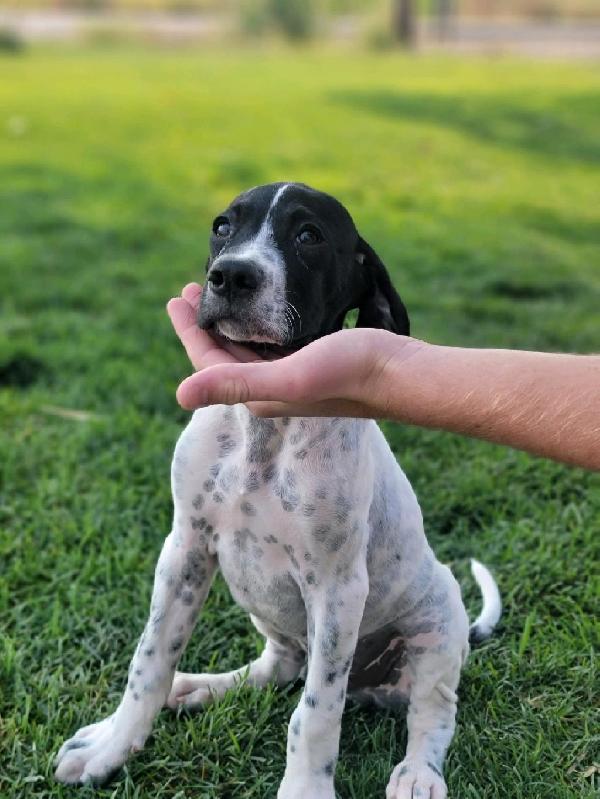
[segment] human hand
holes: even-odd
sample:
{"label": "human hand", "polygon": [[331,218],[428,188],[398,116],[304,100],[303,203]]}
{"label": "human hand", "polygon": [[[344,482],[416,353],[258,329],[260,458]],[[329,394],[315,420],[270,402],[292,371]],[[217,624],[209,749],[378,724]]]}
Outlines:
{"label": "human hand", "polygon": [[284,416],[348,416],[378,418],[388,415],[393,384],[389,379],[396,366],[423,346],[423,342],[384,331],[365,328],[340,331],[317,340],[294,353],[274,361],[265,361],[248,348],[211,335],[197,326],[197,310],[201,295],[201,286],[190,284],[184,288],[181,297],[170,300],[167,309],[175,330],[197,372],[182,382],[177,393],[178,403],[189,410],[212,404],[228,404],[245,403],[254,414],[267,417]]}

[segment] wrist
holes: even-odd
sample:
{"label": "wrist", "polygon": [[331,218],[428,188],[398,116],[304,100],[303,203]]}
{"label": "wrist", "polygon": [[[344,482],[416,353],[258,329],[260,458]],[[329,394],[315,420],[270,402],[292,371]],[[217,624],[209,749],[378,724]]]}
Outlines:
{"label": "wrist", "polygon": [[374,406],[377,417],[394,419],[411,422],[415,412],[422,399],[425,364],[429,361],[437,347],[422,340],[410,337],[402,336],[385,331],[372,331],[377,334],[374,340],[370,358],[371,368],[370,378],[364,382],[362,389],[367,403]]}

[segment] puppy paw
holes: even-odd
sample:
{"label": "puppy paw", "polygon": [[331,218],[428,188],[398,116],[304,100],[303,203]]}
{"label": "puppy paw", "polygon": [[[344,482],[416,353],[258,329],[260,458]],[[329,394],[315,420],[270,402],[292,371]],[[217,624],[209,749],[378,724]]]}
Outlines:
{"label": "puppy paw", "polygon": [[55,777],[58,781],[68,784],[100,784],[107,781],[113,773],[123,765],[131,753],[139,751],[143,748],[147,734],[133,733],[120,727],[116,720],[116,713],[102,721],[82,728],[71,738],[63,744],[55,759]]}
{"label": "puppy paw", "polygon": [[191,674],[176,672],[173,681],[170,693],[166,701],[166,706],[172,709],[177,709],[180,705],[191,709],[205,706],[211,703],[214,699],[217,692],[212,690],[209,682],[211,675],[207,674]]}
{"label": "puppy paw", "polygon": [[393,771],[386,790],[386,799],[447,799],[447,787],[441,772],[433,763],[420,761],[403,760]]}
{"label": "puppy paw", "polygon": [[284,777],[277,794],[277,799],[336,799],[335,792],[332,781],[328,781],[312,780],[308,778],[289,777]]}

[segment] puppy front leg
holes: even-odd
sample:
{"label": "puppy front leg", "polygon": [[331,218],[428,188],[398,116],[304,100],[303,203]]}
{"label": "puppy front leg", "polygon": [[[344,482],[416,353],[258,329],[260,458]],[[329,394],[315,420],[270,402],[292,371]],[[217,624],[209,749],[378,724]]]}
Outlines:
{"label": "puppy front leg", "polygon": [[130,753],[138,751],[142,748],[150,732],[153,721],[168,695],[176,665],[187,643],[199,611],[207,595],[216,564],[199,538],[173,531],[166,539],[156,568],[150,615],[130,665],[128,684],[117,710],[106,719],[81,729],[61,747],[56,759],[56,778],[63,783],[102,783],[125,762]]}
{"label": "puppy front leg", "polygon": [[303,695],[289,723],[286,771],[278,793],[278,799],[335,799],[334,776],[338,753],[341,722],[345,702],[348,677],[354,654],[368,589],[368,579],[365,566],[359,566],[347,574],[348,582],[342,581],[314,591],[306,597],[308,624],[308,668]]}
{"label": "puppy front leg", "polygon": [[406,636],[407,664],[411,680],[409,703],[407,718],[408,739],[405,758],[393,771],[387,788],[386,799],[447,799],[447,788],[442,772],[445,755],[454,733],[457,702],[457,691],[461,668],[468,654],[468,620],[458,585],[446,567],[438,567],[439,575],[435,581],[440,594],[445,580],[447,591],[445,603],[435,611],[424,605],[419,614],[404,623],[404,629],[413,632]]}
{"label": "puppy front leg", "polygon": [[454,662],[445,661],[436,654],[428,653],[411,672],[415,673],[415,681],[412,686],[407,718],[408,740],[405,758],[393,771],[386,792],[386,799],[446,799],[447,790],[442,771],[444,758],[454,732],[457,701],[456,690],[459,681],[460,659],[456,658]]}

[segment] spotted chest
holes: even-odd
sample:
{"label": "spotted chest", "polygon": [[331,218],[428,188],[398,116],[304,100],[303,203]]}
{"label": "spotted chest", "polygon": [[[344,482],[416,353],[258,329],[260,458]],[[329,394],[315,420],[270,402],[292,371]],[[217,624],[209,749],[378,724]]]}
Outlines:
{"label": "spotted chest", "polygon": [[352,481],[360,478],[353,466],[360,456],[362,424],[343,420],[259,420],[242,409],[243,417],[229,408],[209,431],[206,424],[198,437],[204,443],[203,456],[198,458],[197,443],[192,450],[191,441],[179,454],[183,485],[178,485],[189,513],[188,520],[182,520],[217,559],[234,598],[244,609],[284,633],[300,639],[305,638],[307,629],[305,603],[306,588],[316,584],[327,560],[343,549],[358,529],[357,513],[365,511]]}
{"label": "spotted chest", "polygon": [[[307,628],[305,602],[306,589],[318,583],[326,559],[342,547],[352,532],[351,520],[352,502],[342,494],[326,492],[312,482],[302,480],[302,473],[280,464],[255,491],[249,491],[242,478],[230,484],[230,470],[239,473],[235,464],[223,464],[223,481],[216,484],[223,498],[216,500],[211,496],[203,507],[205,514],[196,520],[199,530],[203,527],[207,534],[209,552],[216,555],[221,570],[234,598],[241,607],[281,632],[299,639],[305,638]],[[250,483],[254,486],[254,476],[250,473]]]}

